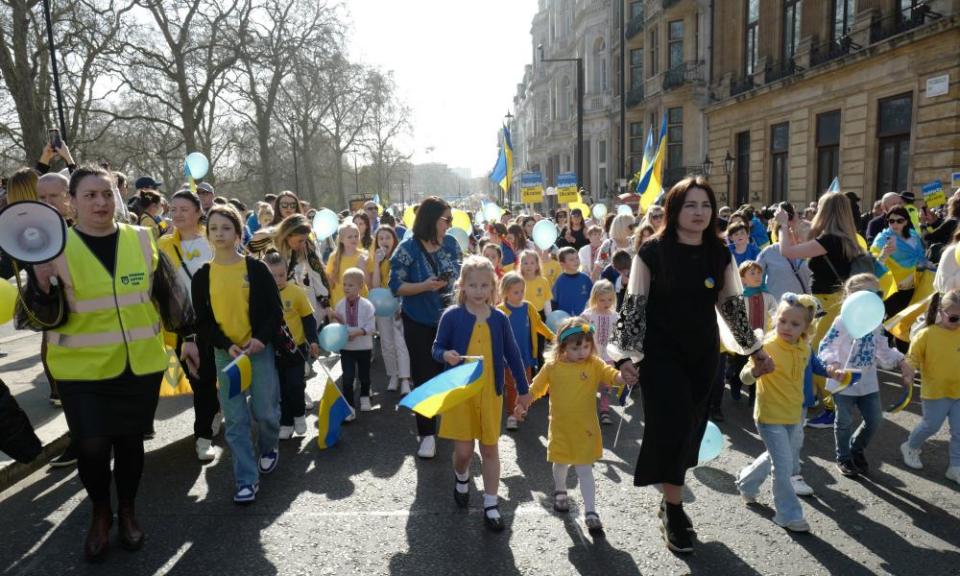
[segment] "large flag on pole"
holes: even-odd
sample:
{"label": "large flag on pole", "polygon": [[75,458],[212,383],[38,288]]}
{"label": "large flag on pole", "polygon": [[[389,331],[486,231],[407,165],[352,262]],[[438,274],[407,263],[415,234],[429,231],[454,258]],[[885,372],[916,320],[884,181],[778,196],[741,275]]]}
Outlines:
{"label": "large flag on pole", "polygon": [[661,127],[655,154],[649,163],[640,180],[637,185],[636,192],[641,195],[640,205],[645,212],[659,197],[662,192],[662,182],[663,162],[666,154],[667,138],[667,117],[665,113],[662,120]]}
{"label": "large flag on pole", "polygon": [[513,152],[509,129],[505,125],[502,128],[502,138],[499,155],[496,163],[490,175],[490,180],[497,184],[502,188],[504,192],[508,192],[511,184],[512,178]]}

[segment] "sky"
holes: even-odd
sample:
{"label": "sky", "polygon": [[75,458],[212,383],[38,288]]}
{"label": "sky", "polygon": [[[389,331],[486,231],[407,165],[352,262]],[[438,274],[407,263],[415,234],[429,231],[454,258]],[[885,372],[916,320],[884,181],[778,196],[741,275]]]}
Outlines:
{"label": "sky", "polygon": [[352,26],[350,50],[353,57],[363,63],[393,71],[401,98],[412,110],[413,139],[404,145],[405,151],[414,153],[413,162],[442,162],[453,168],[469,168],[473,177],[483,176],[491,170],[497,158],[497,132],[508,110],[512,113],[512,104],[517,84],[522,81],[524,67],[532,58],[530,29],[538,0],[346,0]]}

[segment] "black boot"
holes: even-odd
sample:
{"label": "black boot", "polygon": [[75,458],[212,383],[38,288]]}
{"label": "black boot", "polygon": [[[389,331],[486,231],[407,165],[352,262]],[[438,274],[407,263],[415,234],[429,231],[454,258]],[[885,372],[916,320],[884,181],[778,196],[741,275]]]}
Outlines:
{"label": "black boot", "polygon": [[113,514],[109,501],[101,503],[94,503],[91,525],[84,546],[84,556],[87,561],[93,563],[102,562],[106,557],[109,546],[109,534],[113,519]]}
{"label": "black boot", "polygon": [[118,514],[119,528],[119,541],[122,548],[129,551],[136,551],[142,548],[145,536],[136,519],[134,505],[132,501],[121,501],[119,504]]}
{"label": "black boot", "polygon": [[661,532],[667,547],[672,551],[683,554],[688,554],[693,552],[693,544],[690,532],[687,529],[682,504],[672,504],[667,501],[664,515],[662,519]]}
{"label": "black boot", "polygon": [[[696,533],[691,520],[684,510],[682,510],[682,504],[681,506],[683,523],[686,529],[691,535],[695,535]],[[664,498],[661,501],[660,507],[658,510],[658,518],[663,520],[665,514],[666,508],[666,502]]]}

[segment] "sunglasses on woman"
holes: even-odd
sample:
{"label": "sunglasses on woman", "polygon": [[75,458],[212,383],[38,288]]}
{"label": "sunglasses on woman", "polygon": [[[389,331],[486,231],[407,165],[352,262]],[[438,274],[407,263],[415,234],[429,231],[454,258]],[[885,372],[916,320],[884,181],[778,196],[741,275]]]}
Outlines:
{"label": "sunglasses on woman", "polygon": [[289,209],[295,209],[299,206],[298,205],[297,203],[288,203],[282,202],[278,204],[280,208]]}

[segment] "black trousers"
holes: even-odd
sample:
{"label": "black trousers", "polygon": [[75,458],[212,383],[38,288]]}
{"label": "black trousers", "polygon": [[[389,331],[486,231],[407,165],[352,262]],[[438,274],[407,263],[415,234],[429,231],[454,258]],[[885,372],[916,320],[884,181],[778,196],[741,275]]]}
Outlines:
{"label": "black trousers", "polygon": [[295,354],[288,358],[279,359],[277,365],[280,385],[281,407],[280,425],[285,426],[292,426],[295,417],[305,417],[305,407],[304,396],[306,384],[305,379],[305,371],[306,345],[299,346],[300,353]]}
{"label": "black trousers", "polygon": [[359,376],[360,384],[360,395],[369,397],[370,393],[370,367],[372,350],[341,350],[342,386],[344,396],[351,407],[355,407],[355,398],[354,379]]}
{"label": "black trousers", "polygon": [[[437,334],[437,326],[427,325],[419,323],[402,314],[405,342],[409,353],[411,372],[411,378],[415,387],[422,385],[442,371],[442,365],[434,360],[432,356],[432,346]],[[436,418],[429,418],[416,414],[418,435],[422,437],[436,434],[437,424]]]}
{"label": "black trousers", "polygon": [[[193,375],[184,363],[184,369],[193,392],[193,401],[195,413],[194,432],[196,438],[212,439],[212,423],[215,416],[220,409],[217,393],[217,381],[213,347],[198,338],[197,344],[200,360],[197,377]],[[178,337],[176,351],[179,358],[183,343]]]}

